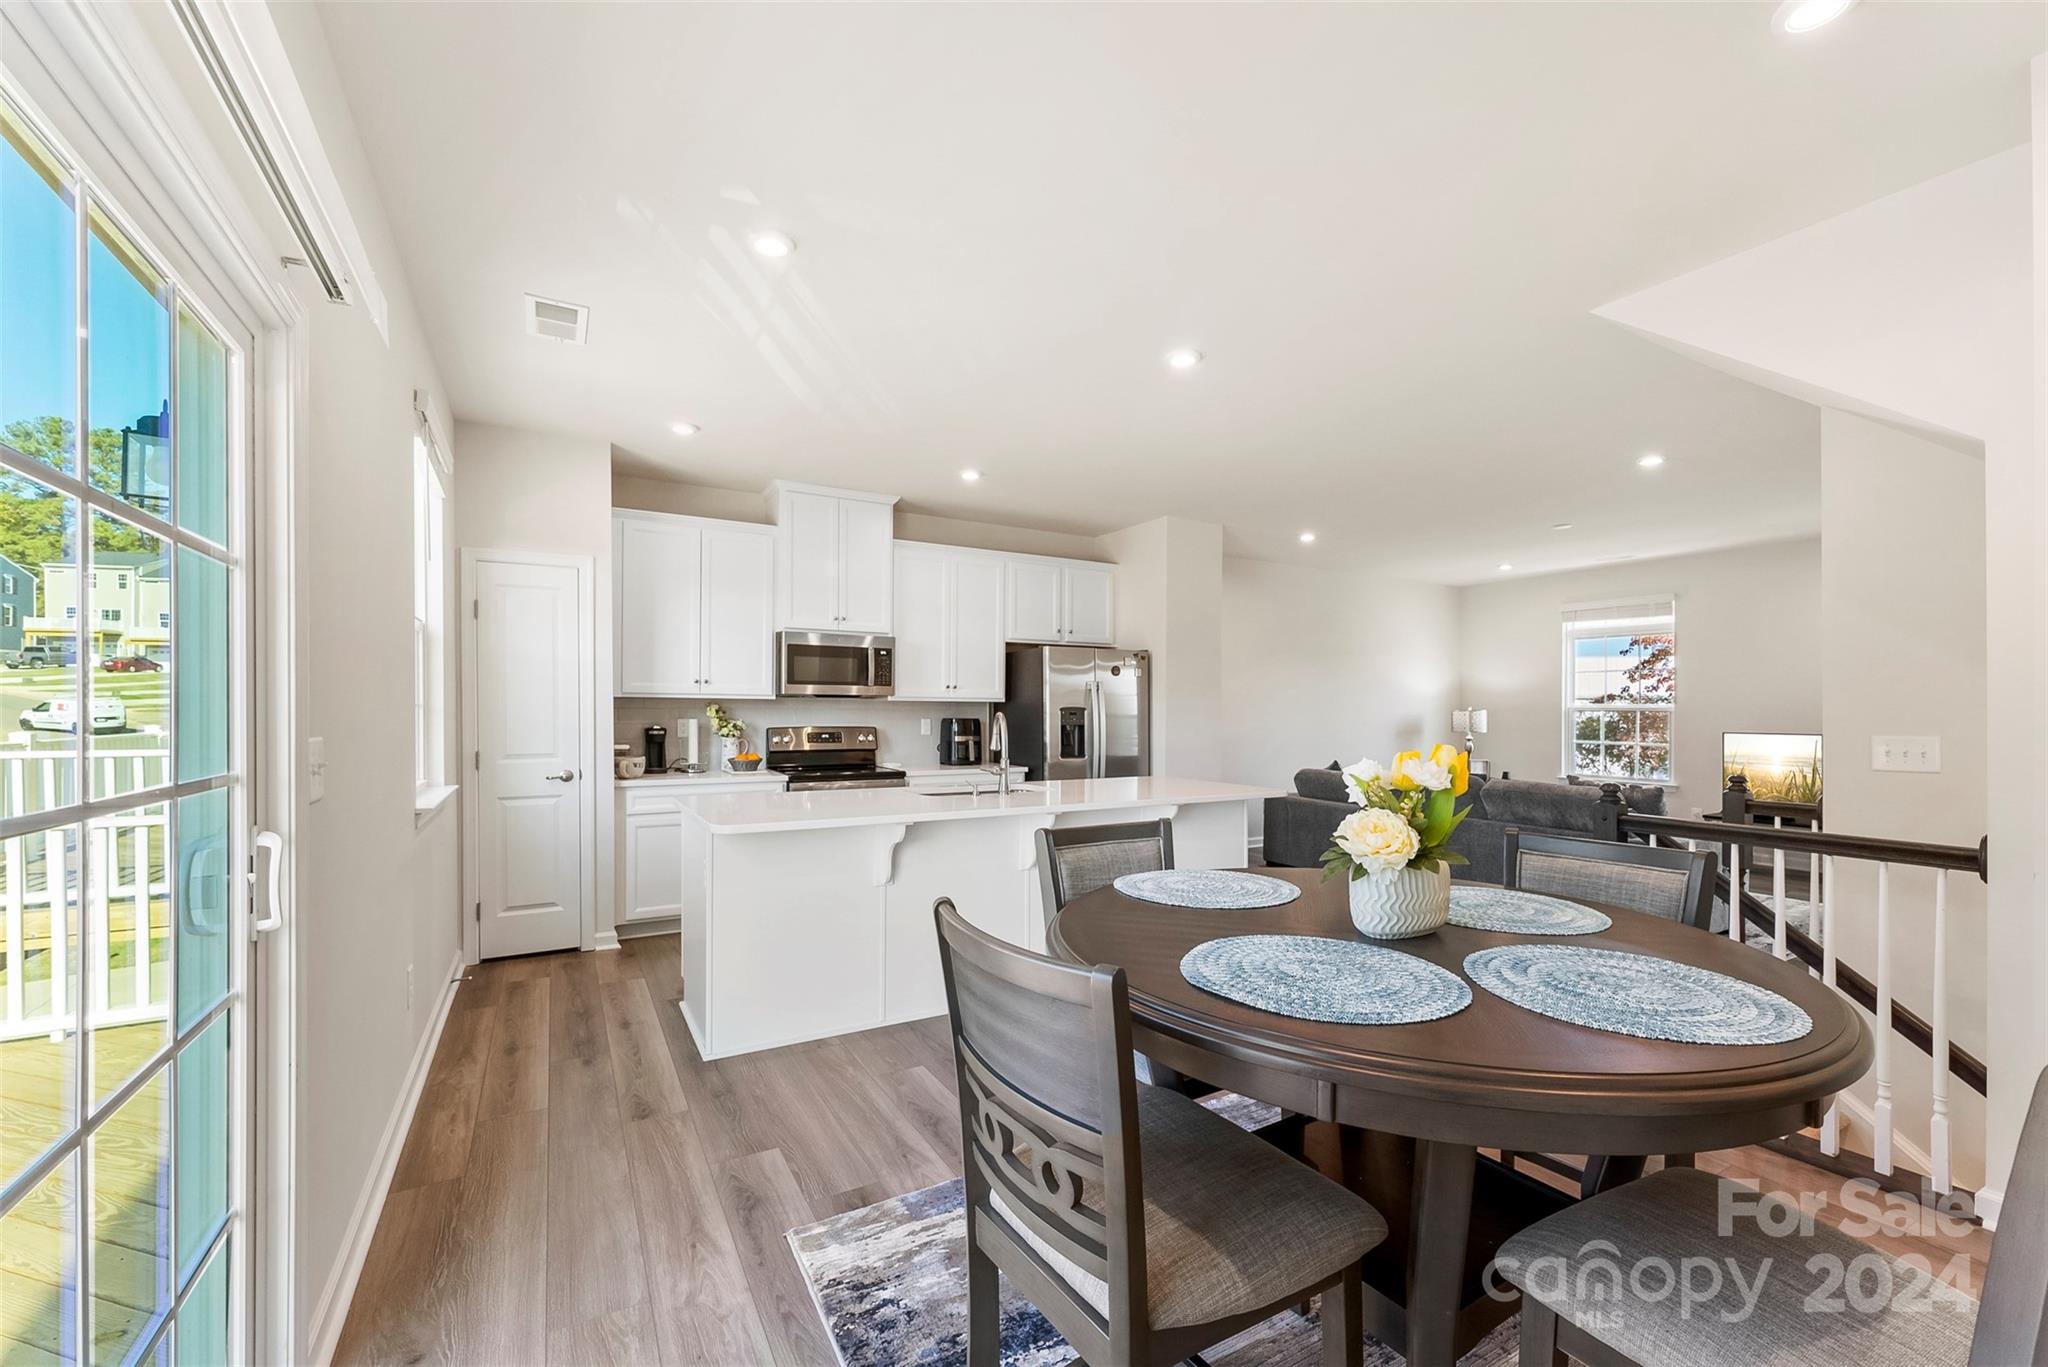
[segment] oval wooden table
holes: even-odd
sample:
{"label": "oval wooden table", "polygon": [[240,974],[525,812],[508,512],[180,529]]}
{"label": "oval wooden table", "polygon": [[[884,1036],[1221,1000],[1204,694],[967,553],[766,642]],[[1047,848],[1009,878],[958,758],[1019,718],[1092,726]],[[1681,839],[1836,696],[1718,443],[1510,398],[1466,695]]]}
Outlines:
{"label": "oval wooden table", "polygon": [[[1272,1014],[1204,992],[1183,980],[1179,960],[1196,944],[1231,935],[1273,933],[1356,939],[1343,882],[1323,883],[1320,870],[1264,868],[1253,871],[1296,882],[1304,895],[1281,908],[1217,911],[1159,905],[1103,889],[1072,901],[1055,919],[1048,936],[1051,952],[1075,962],[1122,966],[1129,986],[1135,1047],[1173,1070],[1342,1127],[1345,1178],[1388,1216],[1390,1237],[1366,1259],[1368,1327],[1387,1342],[1405,1342],[1410,1367],[1446,1367],[1513,1308],[1484,1296],[1479,1279],[1501,1240],[1569,1200],[1543,1183],[1477,1156],[1477,1148],[1599,1155],[1688,1154],[1767,1141],[1818,1123],[1830,1098],[1867,1071],[1874,1047],[1858,1013],[1804,970],[1716,934],[1610,906],[1611,929],[1587,936],[1531,936],[1478,931],[1451,925],[1413,940],[1378,942],[1462,974],[1463,958],[1477,950],[1514,943],[1582,944],[1653,955],[1714,970],[1776,991],[1804,1008],[1815,1024],[1804,1038],[1782,1045],[1720,1046],[1646,1040],[1556,1021],[1474,988],[1470,1006],[1441,1020],[1398,1026],[1331,1025]],[[1639,1163],[1615,1165],[1609,1179],[1641,1171]]]}

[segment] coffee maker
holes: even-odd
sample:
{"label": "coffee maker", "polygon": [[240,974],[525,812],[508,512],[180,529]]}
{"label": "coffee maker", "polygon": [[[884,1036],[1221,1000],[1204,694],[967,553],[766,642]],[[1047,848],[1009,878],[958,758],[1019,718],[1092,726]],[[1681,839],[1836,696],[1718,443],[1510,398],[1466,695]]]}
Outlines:
{"label": "coffee maker", "polygon": [[643,734],[646,771],[650,775],[663,773],[667,770],[666,747],[667,730],[658,725],[646,726]]}
{"label": "coffee maker", "polygon": [[981,718],[943,718],[940,722],[938,748],[941,764],[951,766],[977,766],[983,763],[983,723]]}

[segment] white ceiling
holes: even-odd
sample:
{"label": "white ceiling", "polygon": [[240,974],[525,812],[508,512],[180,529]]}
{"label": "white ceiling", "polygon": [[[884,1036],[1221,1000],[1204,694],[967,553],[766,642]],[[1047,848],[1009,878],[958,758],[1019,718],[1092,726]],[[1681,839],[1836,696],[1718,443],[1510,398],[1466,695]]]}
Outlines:
{"label": "white ceiling", "polygon": [[[1091,534],[1172,513],[1223,522],[1234,554],[1402,567],[1447,582],[1738,543],[1818,530],[1818,418],[1811,407],[1695,364],[1590,315],[1596,306],[2027,139],[2027,57],[2045,46],[2042,6],[1866,4],[1804,41],[1772,34],[1769,5],[1123,6],[730,6],[336,3],[322,15],[456,414],[611,440],[621,471],[754,490],[777,476],[893,492],[918,511]],[[589,346],[563,347],[523,332],[527,291],[591,306]],[[753,257],[745,236],[772,226],[800,243],[783,263]],[[1203,349],[1205,365],[1177,374],[1160,359],[1177,344]],[[1654,476],[1633,463],[1652,448],[1670,459]]]}

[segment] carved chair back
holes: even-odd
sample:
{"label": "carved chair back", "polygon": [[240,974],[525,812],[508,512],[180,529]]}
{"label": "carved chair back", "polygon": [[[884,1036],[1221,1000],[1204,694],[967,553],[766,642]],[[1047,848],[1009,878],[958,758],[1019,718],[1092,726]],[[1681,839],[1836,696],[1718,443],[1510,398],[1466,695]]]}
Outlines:
{"label": "carved chair back", "polygon": [[2048,1069],[2037,1078],[2018,1144],[1998,1222],[1997,1237],[1985,1270],[1983,1294],[1969,1358],[1970,1367],[2001,1367],[2005,1364],[2048,1364]]}

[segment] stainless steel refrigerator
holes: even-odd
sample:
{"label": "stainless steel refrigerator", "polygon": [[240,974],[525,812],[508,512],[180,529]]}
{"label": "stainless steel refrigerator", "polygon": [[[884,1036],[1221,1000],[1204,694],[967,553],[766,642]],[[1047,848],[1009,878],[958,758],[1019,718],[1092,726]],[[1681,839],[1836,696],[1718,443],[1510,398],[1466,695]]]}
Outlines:
{"label": "stainless steel refrigerator", "polygon": [[1012,646],[1006,652],[1007,700],[1003,705],[1012,751],[1006,762],[1025,765],[1032,781],[1150,775],[1150,652],[1065,646]]}

